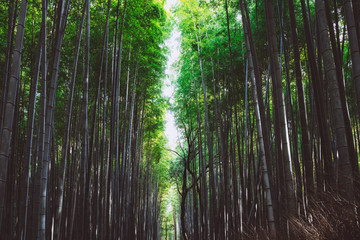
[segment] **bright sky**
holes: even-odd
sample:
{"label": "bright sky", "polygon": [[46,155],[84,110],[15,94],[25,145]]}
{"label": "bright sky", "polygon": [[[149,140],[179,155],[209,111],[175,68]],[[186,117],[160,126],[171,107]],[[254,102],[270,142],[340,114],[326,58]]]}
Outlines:
{"label": "bright sky", "polygon": [[167,0],[165,4],[165,8],[167,11],[171,11],[170,9],[177,5],[180,1],[178,0]]}
{"label": "bright sky", "polygon": [[[173,30],[169,39],[165,43],[169,50],[168,56],[168,60],[165,72],[166,74],[166,78],[164,81],[163,96],[170,98],[171,105],[174,101],[173,97],[174,93],[174,86],[171,82],[177,78],[177,74],[176,70],[173,65],[179,59],[180,53],[180,33],[176,26],[175,26]],[[165,117],[166,122],[165,129],[165,134],[168,139],[168,145],[172,150],[176,147],[179,136],[180,136],[177,129],[175,125],[175,120],[173,112],[167,110]],[[165,7],[167,11],[171,11],[172,8],[178,4],[179,0],[167,0]]]}

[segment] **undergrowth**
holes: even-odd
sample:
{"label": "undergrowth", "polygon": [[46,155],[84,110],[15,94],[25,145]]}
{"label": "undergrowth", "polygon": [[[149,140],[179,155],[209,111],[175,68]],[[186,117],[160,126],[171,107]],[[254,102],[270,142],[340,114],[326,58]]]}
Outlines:
{"label": "undergrowth", "polygon": [[[306,239],[317,240],[360,240],[360,231],[359,204],[352,203],[346,200],[342,196],[335,194],[325,193],[315,199],[309,201],[309,205],[307,209],[306,216],[302,215],[302,216],[291,217],[288,221],[290,231],[286,233],[277,232],[277,239],[306,240]],[[266,229],[259,227],[250,230],[241,236],[241,239],[258,239],[260,240],[271,239]]]}

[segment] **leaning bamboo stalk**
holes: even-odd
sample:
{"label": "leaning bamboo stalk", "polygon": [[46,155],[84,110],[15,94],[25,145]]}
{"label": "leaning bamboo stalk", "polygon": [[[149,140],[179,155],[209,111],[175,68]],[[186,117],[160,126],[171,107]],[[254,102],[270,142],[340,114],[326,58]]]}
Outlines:
{"label": "leaning bamboo stalk", "polygon": [[54,239],[60,239],[60,228],[62,212],[63,207],[64,189],[64,185],[66,169],[66,164],[69,145],[69,137],[71,121],[74,96],[74,91],[77,69],[78,61],[82,32],[84,19],[87,1],[84,5],[80,22],[75,49],[73,65],[73,69],[71,77],[70,86],[70,92],[68,104],[66,112],[67,116],[65,120],[65,129],[63,138],[62,143],[62,149],[60,167],[60,171],[63,171],[59,176],[58,196],[57,201],[57,206],[55,222],[55,230],[54,228],[55,234]]}

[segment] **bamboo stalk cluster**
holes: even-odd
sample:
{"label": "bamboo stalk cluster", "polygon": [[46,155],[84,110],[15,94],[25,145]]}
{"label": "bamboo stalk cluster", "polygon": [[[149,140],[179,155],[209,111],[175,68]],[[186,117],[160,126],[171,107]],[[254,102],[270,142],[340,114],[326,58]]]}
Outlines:
{"label": "bamboo stalk cluster", "polygon": [[[183,163],[183,173],[172,176],[179,187],[180,215],[182,239],[222,239],[263,238],[306,239],[315,238],[322,239],[344,237],[355,240],[359,235],[357,208],[359,204],[359,109],[358,98],[360,90],[357,86],[359,61],[359,1],[311,1],[275,0],[253,1],[207,1],[187,0],[181,2],[175,12],[182,34],[182,54],[179,66],[175,109],[179,126],[188,140],[183,143],[184,153],[176,160]],[[339,206],[337,215],[325,214],[320,211],[335,213],[334,205]],[[315,206],[321,206],[318,211]]]}
{"label": "bamboo stalk cluster", "polygon": [[168,33],[166,12],[160,2],[131,0],[117,1],[72,1],[68,0],[54,1],[50,0],[34,1],[21,0],[17,1],[4,1],[2,8],[9,8],[0,13],[2,19],[9,18],[6,56],[1,53],[1,65],[6,70],[2,76],[0,128],[0,239],[155,239],[160,237],[160,214],[161,192],[166,184],[161,181],[163,169],[157,165],[166,153],[161,147],[167,141],[162,133],[165,101],[161,96],[161,84],[165,63],[165,51],[161,47]]}

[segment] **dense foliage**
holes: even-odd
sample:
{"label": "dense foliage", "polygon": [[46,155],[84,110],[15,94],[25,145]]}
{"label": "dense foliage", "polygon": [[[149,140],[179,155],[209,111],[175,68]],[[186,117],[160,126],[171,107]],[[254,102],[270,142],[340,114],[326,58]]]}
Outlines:
{"label": "dense foliage", "polygon": [[182,53],[178,64],[179,74],[176,84],[176,101],[173,107],[177,117],[178,127],[182,130],[184,138],[172,176],[179,189],[179,219],[182,239],[229,239],[252,238],[329,239],[343,238],[356,239],[359,235],[359,228],[356,224],[356,211],[359,201],[359,113],[357,101],[360,92],[356,85],[359,81],[357,75],[359,32],[359,18],[354,18],[359,12],[357,1],[316,1],[274,0],[241,1],[182,0],[174,11],[181,34]]}
{"label": "dense foliage", "polygon": [[[360,239],[359,217],[360,195],[359,161],[360,155],[359,117],[360,113],[360,3],[356,0],[181,0],[177,1],[151,0],[43,0],[39,1],[17,0],[0,0],[0,99],[0,239],[229,239]],[[165,70],[171,46],[165,42],[175,31],[180,31],[181,54],[171,73],[176,90],[171,100],[163,95]],[[181,138],[176,149],[169,149],[165,132],[165,113],[170,110],[174,113]]]}
{"label": "dense foliage", "polygon": [[[5,129],[9,127],[6,117],[12,115],[9,111],[10,93],[15,90],[16,99],[12,119],[11,138],[2,130],[1,155],[6,157],[1,159],[1,239],[101,239],[134,239],[134,237],[155,239],[160,237],[160,207],[163,193],[169,188],[166,171],[169,154],[163,149],[167,138],[163,135],[165,110],[168,103],[162,95],[162,86],[167,50],[163,44],[170,31],[169,18],[162,1],[140,1],[136,0],[120,1],[47,1],[5,1],[1,2],[1,41],[0,68],[5,69],[1,77],[1,128]],[[15,51],[22,50],[21,61],[15,62]],[[19,43],[20,29],[24,25],[23,43]],[[14,72],[15,65],[21,63],[20,72]],[[6,141],[11,141],[10,148],[5,149]],[[13,86],[14,79],[18,82]]]}

